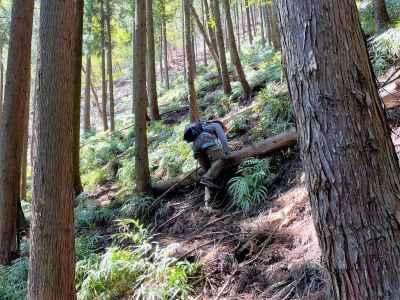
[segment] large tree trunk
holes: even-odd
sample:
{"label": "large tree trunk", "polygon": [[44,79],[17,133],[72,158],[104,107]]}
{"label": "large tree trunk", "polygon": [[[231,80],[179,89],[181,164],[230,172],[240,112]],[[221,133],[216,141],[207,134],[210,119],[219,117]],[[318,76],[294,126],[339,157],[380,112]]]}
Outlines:
{"label": "large tree trunk", "polygon": [[200,119],[200,113],[198,108],[197,99],[194,80],[195,77],[193,64],[194,62],[193,55],[192,38],[192,34],[190,12],[190,8],[192,4],[192,0],[184,0],[184,4],[185,36],[186,57],[187,67],[187,76],[188,90],[190,109],[190,117],[191,123]]}
{"label": "large tree trunk", "polygon": [[82,63],[82,53],[83,31],[83,27],[84,5],[83,0],[75,0],[76,6],[75,20],[74,47],[73,59],[74,63],[73,70],[73,94],[74,100],[73,125],[74,147],[73,147],[74,181],[74,187],[75,195],[79,195],[83,190],[80,174],[80,123],[81,101],[81,85]]}
{"label": "large tree trunk", "polygon": [[384,0],[373,0],[374,11],[375,21],[378,33],[388,28],[391,22],[389,15],[387,11],[386,5]]}
{"label": "large tree trunk", "polygon": [[146,12],[147,30],[147,89],[148,97],[150,104],[150,116],[152,120],[160,120],[160,116],[159,111],[157,97],[156,73],[155,66],[155,46],[154,35],[153,12],[153,0],[146,0],[147,2]]}
{"label": "large tree trunk", "polygon": [[112,13],[110,5],[110,0],[106,0],[106,6],[107,12],[106,16],[107,38],[107,70],[108,76],[109,98],[109,102],[110,130],[111,132],[115,131],[115,116],[114,109],[115,105],[114,100],[114,87],[113,74],[112,51],[112,38],[111,17]]}
{"label": "large tree trunk", "polygon": [[[53,300],[57,299],[70,300],[76,300],[74,276],[74,221],[73,158],[73,71],[73,62],[75,23],[75,1],[71,0],[60,1],[48,0],[41,0],[41,7],[39,37],[39,59],[40,63],[38,73],[36,136],[37,134],[36,160],[34,165],[30,263],[29,269],[28,294],[28,300]],[[23,0],[25,6],[27,1]]]}
{"label": "large tree trunk", "polygon": [[322,252],[323,260],[329,273],[334,299],[400,299],[400,226],[399,221],[400,169],[372,72],[355,2],[351,0],[316,1],[312,0],[280,0],[279,5],[284,60],[297,119],[297,123],[306,176],[306,184],[309,192],[313,216]]}
{"label": "large tree trunk", "polygon": [[223,85],[224,93],[229,95],[232,91],[230,83],[229,74],[226,59],[223,31],[222,27],[220,14],[219,1],[215,0],[211,0],[214,15],[216,32],[217,40],[218,53],[220,65],[222,81]]}
{"label": "large tree trunk", "polygon": [[105,27],[105,20],[104,1],[108,1],[106,0],[100,0],[101,6],[100,8],[101,12],[101,30],[100,28],[101,34],[101,79],[102,85],[101,83],[102,89],[102,117],[103,127],[104,131],[107,131],[109,127],[108,128],[107,111],[107,94],[106,71],[106,54]]}
{"label": "large tree trunk", "polygon": [[230,10],[229,0],[223,0],[223,3],[225,11],[225,15],[227,22],[227,33],[228,37],[232,63],[235,65],[238,76],[245,94],[248,98],[251,94],[252,90],[246,78],[240,59],[236,44],[232,20]]}
{"label": "large tree trunk", "polygon": [[34,1],[32,0],[13,0],[10,32],[10,38],[3,111],[2,121],[0,127],[0,264],[5,264],[9,263],[16,249],[16,241],[18,222],[18,209],[20,198],[21,162],[23,150],[23,141],[26,123],[23,119],[27,117],[26,109],[29,98],[31,55],[31,47]]}
{"label": "large tree trunk", "polygon": [[[147,125],[146,123],[147,109],[146,76],[137,76],[134,78],[135,88],[135,133],[136,138],[135,149],[136,153],[135,158],[136,182],[136,188],[139,193],[148,193],[150,190],[150,176],[148,156]],[[134,61],[137,74],[146,74],[146,0],[136,0],[136,19],[135,42],[136,51]]]}

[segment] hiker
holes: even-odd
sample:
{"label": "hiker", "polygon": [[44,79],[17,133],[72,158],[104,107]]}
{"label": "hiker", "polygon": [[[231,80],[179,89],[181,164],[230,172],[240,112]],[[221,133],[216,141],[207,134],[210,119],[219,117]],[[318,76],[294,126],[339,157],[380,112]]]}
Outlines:
{"label": "hiker", "polygon": [[213,170],[212,166],[221,159],[228,155],[230,151],[225,133],[225,128],[222,122],[216,120],[214,121],[200,121],[187,125],[184,131],[184,140],[188,142],[193,142],[193,148],[194,156],[206,173],[202,177],[200,183],[205,186],[205,206],[207,210],[210,210],[209,202],[212,196],[212,191],[221,189],[215,182],[220,173]]}

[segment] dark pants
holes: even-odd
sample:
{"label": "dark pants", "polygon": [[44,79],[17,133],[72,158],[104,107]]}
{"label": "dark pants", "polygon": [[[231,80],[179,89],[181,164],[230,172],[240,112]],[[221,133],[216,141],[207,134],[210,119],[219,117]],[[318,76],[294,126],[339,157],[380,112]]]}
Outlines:
{"label": "dark pants", "polygon": [[[207,172],[203,175],[202,180],[204,182],[211,182],[215,184],[216,179],[220,176],[220,171],[217,170],[212,166],[225,157],[225,155],[223,151],[220,147],[216,146],[215,147],[211,147],[204,152],[206,153],[201,153],[198,157],[199,165]],[[205,205],[206,209],[211,209],[209,202],[213,198],[213,194],[212,190],[205,183]]]}
{"label": "dark pants", "polygon": [[206,173],[202,177],[208,179],[206,180],[215,181],[218,177],[220,172],[211,167],[217,162],[225,157],[225,155],[223,151],[219,146],[214,146],[216,147],[211,147],[204,152],[206,153],[201,153],[198,159],[200,166],[204,169]]}

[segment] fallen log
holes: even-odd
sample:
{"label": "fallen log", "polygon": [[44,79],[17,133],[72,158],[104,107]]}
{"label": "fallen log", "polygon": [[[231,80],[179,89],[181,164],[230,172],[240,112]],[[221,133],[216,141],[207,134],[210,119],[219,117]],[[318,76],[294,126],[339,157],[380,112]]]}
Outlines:
{"label": "fallen log", "polygon": [[[228,168],[232,167],[239,164],[244,160],[251,157],[259,157],[266,156],[280,150],[285,149],[296,144],[297,142],[297,135],[295,127],[288,130],[282,133],[267,139],[261,143],[251,146],[246,147],[242,150],[233,152],[224,159],[213,165],[214,172],[221,172]],[[194,183],[200,180],[202,173],[201,171],[197,172],[190,171],[177,177],[166,180],[153,185],[153,192],[157,194],[163,193],[173,187],[174,189]]]}

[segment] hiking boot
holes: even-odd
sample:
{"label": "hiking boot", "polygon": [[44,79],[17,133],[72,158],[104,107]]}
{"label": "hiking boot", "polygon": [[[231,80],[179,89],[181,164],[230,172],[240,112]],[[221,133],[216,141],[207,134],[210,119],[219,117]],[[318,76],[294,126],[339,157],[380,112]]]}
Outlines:
{"label": "hiking boot", "polygon": [[218,185],[212,182],[210,179],[206,178],[202,177],[204,178],[201,178],[200,183],[201,184],[211,189],[217,190],[221,190],[222,188]]}

